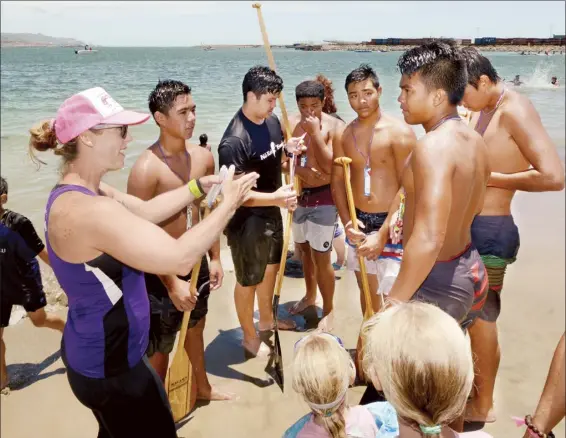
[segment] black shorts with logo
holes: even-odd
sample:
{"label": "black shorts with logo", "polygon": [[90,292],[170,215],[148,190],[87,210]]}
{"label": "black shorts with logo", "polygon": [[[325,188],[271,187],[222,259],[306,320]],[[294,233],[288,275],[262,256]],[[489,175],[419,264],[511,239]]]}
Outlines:
{"label": "black shorts with logo", "polygon": [[263,281],[265,270],[268,264],[276,264],[280,263],[283,246],[283,224],[280,212],[278,208],[275,214],[272,209],[269,214],[262,215],[256,214],[251,214],[239,221],[237,227],[227,228],[225,232],[231,252],[237,280],[240,285],[246,287],[258,285]]}

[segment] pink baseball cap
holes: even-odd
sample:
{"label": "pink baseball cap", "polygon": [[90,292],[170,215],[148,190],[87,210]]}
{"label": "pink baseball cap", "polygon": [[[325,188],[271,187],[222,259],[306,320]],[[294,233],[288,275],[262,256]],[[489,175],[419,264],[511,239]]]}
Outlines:
{"label": "pink baseball cap", "polygon": [[142,113],[126,110],[119,104],[101,87],[96,87],[88,89],[76,94],[65,100],[58,110],[55,118],[53,124],[57,138],[61,143],[66,143],[75,138],[82,133],[100,124],[117,125],[135,125],[145,123],[151,115]]}

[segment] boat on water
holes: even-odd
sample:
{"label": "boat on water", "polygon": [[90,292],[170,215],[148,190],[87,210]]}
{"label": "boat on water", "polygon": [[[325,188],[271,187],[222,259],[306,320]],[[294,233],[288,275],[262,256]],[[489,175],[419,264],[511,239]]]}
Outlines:
{"label": "boat on water", "polygon": [[79,55],[81,54],[85,54],[94,53],[98,52],[98,50],[94,50],[90,49],[91,50],[80,49],[82,50],[75,50],[75,54]]}
{"label": "boat on water", "polygon": [[353,50],[357,53],[368,53],[372,52],[372,50],[366,49],[360,49],[358,50]]}

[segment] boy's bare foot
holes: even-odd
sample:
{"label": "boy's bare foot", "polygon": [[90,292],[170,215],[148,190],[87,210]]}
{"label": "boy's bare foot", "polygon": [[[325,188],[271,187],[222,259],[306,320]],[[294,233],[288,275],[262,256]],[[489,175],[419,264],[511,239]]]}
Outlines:
{"label": "boy's bare foot", "polygon": [[316,299],[312,300],[310,300],[305,297],[304,296],[301,300],[296,303],[289,309],[289,313],[292,315],[298,314],[303,312],[304,311],[309,307],[314,306],[316,302]]}
{"label": "boy's bare foot", "polygon": [[334,312],[331,312],[326,316],[322,318],[318,324],[318,329],[324,332],[328,332],[328,333],[332,331],[334,323]]}
{"label": "boy's bare foot", "polygon": [[271,353],[271,349],[263,342],[258,338],[256,338],[249,341],[245,340],[242,341],[242,345],[246,353],[254,357],[264,358],[268,358]]}
{"label": "boy's bare foot", "polygon": [[[294,321],[290,320],[278,319],[278,329],[281,330],[292,330],[296,329],[296,325]],[[271,325],[267,326],[262,326],[261,323],[258,326],[260,331],[264,331],[273,330],[274,328],[274,324],[272,321]]]}
{"label": "boy's bare foot", "polygon": [[234,393],[223,392],[223,391],[218,390],[215,386],[211,386],[207,389],[197,391],[197,400],[221,401],[233,400],[236,398]]}
{"label": "boy's bare foot", "polygon": [[482,414],[479,410],[475,409],[474,405],[472,400],[466,407],[466,410],[464,416],[464,422],[472,422],[493,423],[497,420],[493,408],[489,410],[486,414]]}

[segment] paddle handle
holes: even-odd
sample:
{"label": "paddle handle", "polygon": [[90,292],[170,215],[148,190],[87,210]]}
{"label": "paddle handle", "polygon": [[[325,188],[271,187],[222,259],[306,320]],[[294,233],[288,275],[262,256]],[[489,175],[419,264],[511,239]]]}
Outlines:
{"label": "paddle handle", "polygon": [[[365,304],[364,319],[365,320],[369,319],[374,314],[368,280],[367,279],[367,272],[364,257],[358,255],[358,260],[360,267],[360,272]],[[342,161],[342,163],[344,170],[344,177],[347,199],[348,206],[353,228],[357,231],[359,230],[357,222],[357,218],[355,208],[350,176],[350,167],[349,163]]]}
{"label": "paddle handle", "polygon": [[[256,9],[265,50],[266,50],[269,65],[272,70],[276,72],[276,66],[269,41],[264,21],[261,10],[261,4],[255,3],[251,6]],[[283,121],[284,128],[288,139],[292,137],[290,127],[288,116],[286,108],[284,101],[283,92],[281,92],[278,99],[280,104]]]}

